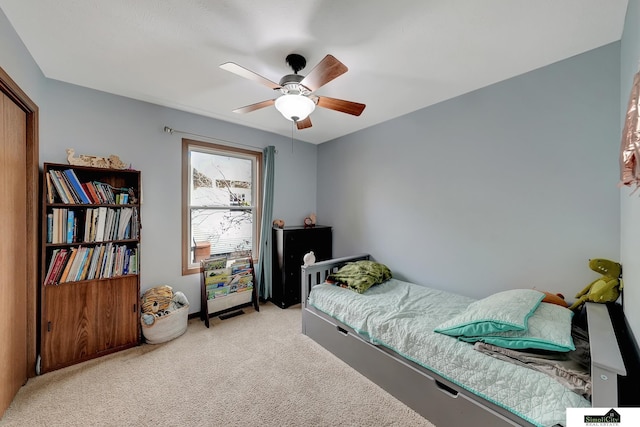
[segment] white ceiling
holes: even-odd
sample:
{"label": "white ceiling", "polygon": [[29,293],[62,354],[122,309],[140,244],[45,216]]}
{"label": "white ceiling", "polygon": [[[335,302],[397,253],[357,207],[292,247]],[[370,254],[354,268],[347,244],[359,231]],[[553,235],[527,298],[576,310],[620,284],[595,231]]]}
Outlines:
{"label": "white ceiling", "polygon": [[245,114],[232,113],[233,109],[275,97],[271,89],[218,68],[229,60],[276,82],[291,71],[285,61],[286,54],[299,53],[307,58],[307,67],[299,73],[305,75],[327,54],[332,54],[349,68],[348,72],[317,90],[316,94],[367,104],[360,118],[319,107],[311,114],[313,128],[297,131],[294,138],[312,143],[321,143],[586,51],[620,39],[628,0],[306,0],[0,0],[0,6],[43,72],[49,78],[207,116],[291,137],[292,124],[271,107]]}

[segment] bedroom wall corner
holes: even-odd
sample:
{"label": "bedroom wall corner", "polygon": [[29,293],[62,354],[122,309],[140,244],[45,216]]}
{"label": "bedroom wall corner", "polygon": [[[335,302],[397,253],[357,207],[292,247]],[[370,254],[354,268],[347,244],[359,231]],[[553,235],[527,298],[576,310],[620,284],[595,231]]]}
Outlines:
{"label": "bedroom wall corner", "polygon": [[4,12],[0,8],[0,66],[21,88],[36,104],[40,104],[43,94],[43,89],[46,83],[46,79],[33,58],[14,29]]}
{"label": "bedroom wall corner", "polygon": [[[640,243],[640,196],[637,192],[631,195],[632,189],[625,187],[620,190],[621,219],[620,217],[621,229],[620,241],[621,262],[623,266],[624,291],[623,298],[625,315],[635,338],[636,342],[640,342],[640,309],[627,310],[628,307],[637,307],[640,302]],[[621,80],[620,97],[621,101],[620,130],[623,126],[629,95],[635,73],[640,70],[640,0],[629,0],[621,43]],[[619,154],[619,140],[615,147],[615,154]]]}
{"label": "bedroom wall corner", "polygon": [[344,256],[365,252],[388,265],[398,278],[479,298],[505,289],[532,288],[564,293],[569,300],[595,277],[587,265],[590,257],[620,259],[620,196],[616,186],[618,171],[617,149],[619,138],[620,43],[616,42],[320,145],[318,153],[318,170],[332,169],[332,174],[318,174],[318,216],[329,217],[334,228],[334,256]]}

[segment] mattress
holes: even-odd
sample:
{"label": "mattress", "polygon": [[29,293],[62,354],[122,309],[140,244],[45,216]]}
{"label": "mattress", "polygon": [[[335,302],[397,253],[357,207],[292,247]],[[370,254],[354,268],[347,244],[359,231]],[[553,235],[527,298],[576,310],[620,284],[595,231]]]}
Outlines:
{"label": "mattress", "polygon": [[328,284],[314,286],[309,296],[310,305],[350,327],[372,344],[383,346],[447,379],[474,394],[494,403],[535,425],[546,426],[565,424],[566,408],[591,407],[590,402],[580,395],[573,392],[546,374],[485,355],[473,349],[473,345],[433,331],[436,326],[465,310],[475,299],[394,279],[371,288],[363,294]]}

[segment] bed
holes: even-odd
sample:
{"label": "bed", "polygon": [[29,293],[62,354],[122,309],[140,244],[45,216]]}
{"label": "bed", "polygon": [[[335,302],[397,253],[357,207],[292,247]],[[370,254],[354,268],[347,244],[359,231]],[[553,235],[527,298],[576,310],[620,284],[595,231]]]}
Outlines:
{"label": "bed", "polygon": [[[468,425],[485,426],[545,426],[564,425],[566,407],[618,407],[618,376],[626,373],[606,306],[587,303],[587,316],[589,335],[591,377],[589,396],[568,388],[547,374],[482,353],[460,337],[446,335],[451,329],[439,333],[434,330],[450,321],[466,314],[468,307],[476,306],[474,299],[391,279],[371,288],[363,294],[326,283],[326,279],[347,264],[370,259],[368,254],[330,260],[302,267],[302,332],[313,340],[439,427]],[[391,300],[392,311],[385,311],[375,304],[385,305]],[[552,304],[539,304],[546,307]]]}

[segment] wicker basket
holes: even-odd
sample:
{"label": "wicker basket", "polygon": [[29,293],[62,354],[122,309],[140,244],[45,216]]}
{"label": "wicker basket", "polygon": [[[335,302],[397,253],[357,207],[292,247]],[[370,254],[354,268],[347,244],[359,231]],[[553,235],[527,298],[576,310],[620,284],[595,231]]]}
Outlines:
{"label": "wicker basket", "polygon": [[181,308],[171,312],[164,316],[156,317],[154,323],[150,325],[146,325],[141,319],[142,332],[147,343],[152,344],[158,344],[166,342],[176,338],[183,334],[187,330],[188,321],[189,305],[187,304]]}

